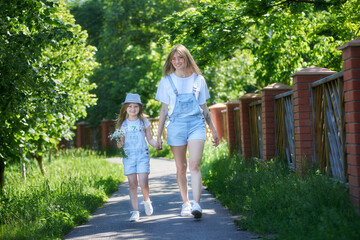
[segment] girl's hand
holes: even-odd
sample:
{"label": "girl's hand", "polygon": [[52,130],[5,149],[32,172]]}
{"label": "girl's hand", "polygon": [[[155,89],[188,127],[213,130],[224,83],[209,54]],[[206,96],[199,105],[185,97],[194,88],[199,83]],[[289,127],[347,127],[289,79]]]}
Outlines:
{"label": "girl's hand", "polygon": [[157,138],[157,145],[156,143],[157,146],[156,148],[157,150],[158,153],[161,149],[162,151],[162,142],[163,144],[161,137],[159,138]]}
{"label": "girl's hand", "polygon": [[125,138],[124,136],[122,137],[120,142],[117,142],[117,146],[118,148],[122,148],[124,144]]}
{"label": "girl's hand", "polygon": [[212,143],[213,141],[213,146],[216,147],[219,145],[219,138],[216,131],[213,131],[213,139]]}

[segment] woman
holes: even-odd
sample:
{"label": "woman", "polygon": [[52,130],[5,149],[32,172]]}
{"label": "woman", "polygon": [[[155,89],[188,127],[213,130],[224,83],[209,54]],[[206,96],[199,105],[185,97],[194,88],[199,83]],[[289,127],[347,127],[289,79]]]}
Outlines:
{"label": "woman", "polygon": [[[205,80],[201,75],[200,71],[188,49],[182,45],[176,45],[171,51],[168,56],[163,68],[163,72],[164,76],[161,80],[157,90],[156,99],[162,103],[159,121],[159,126],[157,136],[157,142],[160,150],[162,145],[161,137],[165,124],[167,129],[167,142],[171,147],[175,160],[177,171],[177,181],[183,201],[181,213],[181,216],[187,216],[193,214],[195,218],[201,218],[202,214],[202,210],[200,206],[200,200],[202,185],[202,178],[200,168],[204,145],[206,138],[205,120],[209,126],[212,132],[214,147],[218,145],[219,139],[215,128],[211,120],[206,101],[210,96]],[[186,152],[188,148],[189,152],[189,168],[191,175],[191,184],[194,201],[189,202],[188,193],[188,184],[186,175],[187,165]],[[165,123],[167,115],[169,116],[167,122]]]}

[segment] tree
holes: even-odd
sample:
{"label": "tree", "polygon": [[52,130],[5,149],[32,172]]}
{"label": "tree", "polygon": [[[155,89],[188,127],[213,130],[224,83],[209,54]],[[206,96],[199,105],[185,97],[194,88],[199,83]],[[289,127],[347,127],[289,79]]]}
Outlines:
{"label": "tree", "polygon": [[[254,0],[240,1],[218,0],[201,3],[197,8],[193,8],[174,14],[166,20],[170,41],[174,43],[182,43],[194,50],[195,59],[199,59],[199,65],[204,68],[211,66],[219,66],[219,62],[242,55],[243,50],[249,50],[253,56],[254,62],[249,70],[253,73],[256,88],[261,88],[271,83],[277,82],[291,84],[289,75],[300,69],[313,65],[330,68],[339,71],[341,66],[341,53],[336,51],[336,47],[356,37],[359,33],[359,0],[338,1],[332,0]],[[252,78],[249,84],[253,82]]]}
{"label": "tree", "polygon": [[[98,96],[98,104],[89,109],[89,115],[86,120],[97,126],[102,119],[114,119],[118,113],[122,103],[125,98],[127,92],[136,92],[141,95],[142,101],[146,103],[150,99],[154,98],[156,90],[156,85],[161,77],[161,73],[165,52],[164,45],[157,44],[158,39],[163,35],[166,28],[163,24],[163,18],[180,9],[184,9],[189,3],[173,0],[169,1],[159,0],[154,1],[140,0],[136,1],[126,0],[104,0],[102,1],[90,0],[84,2],[76,7],[70,6],[72,12],[76,11],[77,21],[86,29],[89,27],[80,19],[87,19],[86,11],[91,4],[95,4],[103,3],[102,8],[97,11],[96,16],[100,16],[100,11],[102,14],[102,27],[99,37],[93,36],[89,29],[90,39],[99,39],[98,50],[96,58],[100,65],[91,79],[98,87],[93,92]],[[146,113],[153,115],[157,114],[152,108],[154,101],[147,105]],[[101,23],[93,23],[97,25]]]}
{"label": "tree", "polygon": [[35,157],[41,167],[42,161],[42,152],[48,147],[55,147],[61,137],[69,139],[72,135],[71,130],[78,118],[86,116],[86,108],[95,104],[96,98],[88,92],[94,88],[95,84],[90,84],[88,78],[96,65],[94,58],[95,48],[86,45],[86,33],[81,31],[80,26],[74,24],[74,20],[65,7],[62,1],[15,0],[17,1],[2,1],[0,7],[1,11],[0,22],[0,86],[2,94],[0,106],[0,186],[2,191],[4,182],[4,171],[7,161],[26,160],[28,155]]}

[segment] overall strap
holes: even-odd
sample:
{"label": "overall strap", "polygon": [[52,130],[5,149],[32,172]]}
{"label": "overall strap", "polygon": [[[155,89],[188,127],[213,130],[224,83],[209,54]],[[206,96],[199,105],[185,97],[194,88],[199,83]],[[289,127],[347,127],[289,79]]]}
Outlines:
{"label": "overall strap", "polygon": [[120,128],[124,128],[127,129],[128,125],[127,123],[127,119],[125,119],[120,127]]}
{"label": "overall strap", "polygon": [[170,75],[168,75],[168,78],[171,86],[176,96],[178,96],[178,92],[174,84]]}

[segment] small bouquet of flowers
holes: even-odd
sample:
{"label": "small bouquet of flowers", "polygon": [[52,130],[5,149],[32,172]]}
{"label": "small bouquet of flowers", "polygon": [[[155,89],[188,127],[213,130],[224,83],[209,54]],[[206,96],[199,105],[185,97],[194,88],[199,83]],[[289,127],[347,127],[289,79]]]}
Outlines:
{"label": "small bouquet of flowers", "polygon": [[[109,137],[111,140],[115,140],[117,142],[121,142],[122,137],[126,136],[125,135],[125,133],[121,130],[120,129],[116,129],[113,133],[109,135]],[[121,148],[120,149],[120,157],[127,158],[127,156],[125,152],[123,147]]]}

